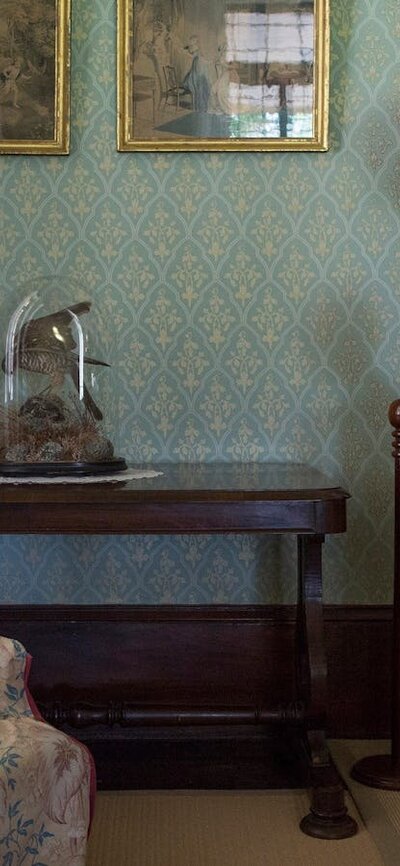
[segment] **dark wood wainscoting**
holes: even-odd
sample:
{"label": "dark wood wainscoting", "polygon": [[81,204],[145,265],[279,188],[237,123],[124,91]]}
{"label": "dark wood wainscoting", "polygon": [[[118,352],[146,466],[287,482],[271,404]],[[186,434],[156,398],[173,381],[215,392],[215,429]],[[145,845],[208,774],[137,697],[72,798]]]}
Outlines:
{"label": "dark wood wainscoting", "polygon": [[[274,728],[296,726],[296,705],[294,701],[294,650],[295,608],[287,606],[216,606],[1,606],[0,611],[0,633],[20,639],[33,657],[29,686],[45,718],[89,744],[97,760],[99,787],[265,787],[267,752],[273,755],[267,772],[270,785],[278,784],[277,764],[291,753],[274,734]],[[329,676],[329,734],[336,737],[381,737],[389,735],[390,657],[392,612],[390,607],[362,606],[326,606],[325,628]],[[291,764],[290,784],[298,782],[295,765]]]}

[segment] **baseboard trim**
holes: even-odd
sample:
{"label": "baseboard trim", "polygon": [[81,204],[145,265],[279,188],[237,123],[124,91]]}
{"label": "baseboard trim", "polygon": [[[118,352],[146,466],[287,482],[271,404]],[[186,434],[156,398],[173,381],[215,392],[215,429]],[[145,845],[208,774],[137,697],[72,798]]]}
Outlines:
{"label": "baseboard trim", "polygon": [[[0,606],[0,622],[27,621],[89,621],[126,622],[217,621],[226,620],[235,621],[258,620],[279,622],[284,621],[294,622],[296,617],[296,606],[287,604],[253,605],[220,604],[210,605],[120,605],[116,604],[106,605],[75,605],[53,604],[44,605],[4,604]],[[328,604],[323,607],[325,621],[336,621],[388,622],[392,620],[392,607],[388,605],[344,605]]]}

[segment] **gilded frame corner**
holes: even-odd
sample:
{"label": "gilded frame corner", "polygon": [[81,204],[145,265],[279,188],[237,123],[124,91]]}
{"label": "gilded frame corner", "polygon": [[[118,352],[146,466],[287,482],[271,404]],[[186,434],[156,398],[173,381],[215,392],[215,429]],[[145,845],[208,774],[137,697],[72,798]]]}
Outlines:
{"label": "gilded frame corner", "polygon": [[[253,131],[247,136],[231,134],[227,135],[210,136],[172,132],[163,133],[162,128],[174,127],[174,119],[165,125],[160,118],[160,106],[166,102],[160,67],[153,75],[151,67],[151,51],[155,55],[156,28],[168,30],[171,38],[171,23],[160,20],[160,3],[157,7],[157,16],[153,20],[153,37],[149,40],[147,50],[150,59],[146,66],[146,57],[141,71],[137,52],[134,47],[138,29],[143,25],[138,16],[147,16],[147,27],[151,34],[153,0],[117,0],[117,147],[119,151],[327,151],[328,145],[329,90],[329,52],[330,38],[329,15],[329,0],[268,0],[274,8],[297,14],[300,8],[312,6],[312,35],[310,39],[312,54],[311,90],[312,95],[307,134],[287,134],[281,127],[281,110],[279,109],[279,134],[256,136]],[[272,83],[286,99],[285,79],[278,76]],[[196,0],[180,0],[180,8],[191,10],[190,3],[196,4]],[[198,37],[188,37],[192,27],[188,24],[186,31],[186,40],[190,42]],[[168,91],[168,83],[164,67],[162,67],[165,78],[164,88]],[[209,0],[211,12],[216,7],[215,0]],[[192,91],[192,108],[194,104],[194,95]],[[249,9],[255,8],[249,2]],[[175,122],[175,130],[180,125]],[[267,83],[268,90],[273,86]],[[156,129],[156,117],[159,122]]]}
{"label": "gilded frame corner", "polygon": [[18,24],[12,16],[4,14],[10,7],[8,0],[0,0],[0,154],[51,155],[65,155],[69,153],[70,137],[70,38],[71,0],[42,0],[35,8],[35,16],[42,14],[38,29],[32,27],[29,17],[32,6],[28,0],[13,0],[12,10],[19,11],[27,25],[24,29],[18,29]]}

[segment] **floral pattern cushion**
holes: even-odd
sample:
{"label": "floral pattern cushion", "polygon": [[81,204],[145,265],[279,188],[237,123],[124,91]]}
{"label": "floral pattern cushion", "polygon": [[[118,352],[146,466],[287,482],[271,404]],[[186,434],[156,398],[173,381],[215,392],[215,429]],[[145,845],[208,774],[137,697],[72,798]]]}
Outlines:
{"label": "floral pattern cushion", "polygon": [[0,636],[0,866],[84,866],[95,784],[94,764],[85,746],[64,733],[55,729],[43,721],[28,690],[27,683],[31,659],[20,642]]}

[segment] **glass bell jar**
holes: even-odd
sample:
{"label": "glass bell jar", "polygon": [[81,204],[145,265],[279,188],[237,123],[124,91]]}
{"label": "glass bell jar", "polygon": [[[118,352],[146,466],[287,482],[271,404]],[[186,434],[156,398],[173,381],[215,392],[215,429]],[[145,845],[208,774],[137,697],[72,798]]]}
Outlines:
{"label": "glass bell jar", "polygon": [[0,337],[2,392],[0,407],[0,475],[12,476],[83,475],[118,472],[126,468],[125,460],[114,453],[113,436],[117,417],[114,405],[112,342],[95,300],[84,294],[78,281],[54,277],[36,280],[33,288],[13,294],[14,306],[3,314],[8,302],[2,302],[1,329]]}

